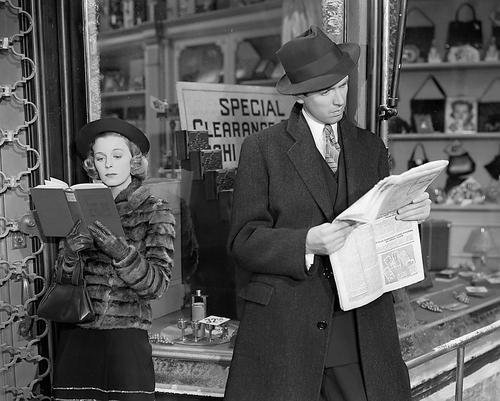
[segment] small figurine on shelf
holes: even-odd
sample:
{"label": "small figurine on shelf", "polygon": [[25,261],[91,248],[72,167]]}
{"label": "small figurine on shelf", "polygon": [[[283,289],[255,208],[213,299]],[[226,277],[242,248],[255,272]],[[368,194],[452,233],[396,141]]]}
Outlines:
{"label": "small figurine on shelf", "polygon": [[432,43],[431,47],[429,51],[428,58],[428,62],[431,63],[440,63],[442,62],[442,58],[440,54],[437,49],[436,45],[435,44],[435,40],[433,40]]}
{"label": "small figurine on shelf", "polygon": [[485,56],[484,60],[487,61],[498,61],[499,59],[499,51],[496,44],[496,39],[493,35],[490,40],[490,43],[485,54]]}

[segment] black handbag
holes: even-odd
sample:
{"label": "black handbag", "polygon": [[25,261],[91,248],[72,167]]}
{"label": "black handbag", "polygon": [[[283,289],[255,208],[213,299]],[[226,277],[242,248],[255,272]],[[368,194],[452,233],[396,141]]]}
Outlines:
{"label": "black handbag", "polygon": [[[436,132],[443,132],[444,128],[445,112],[446,94],[436,78],[431,73],[422,83],[415,93],[410,101],[410,106],[413,129],[414,132],[420,132],[417,129],[419,123],[415,120],[415,116],[421,116],[429,115],[432,123],[432,130]],[[430,80],[435,86],[437,90],[442,96],[439,98],[417,98],[420,92]]]}
{"label": "black handbag", "polygon": [[459,141],[454,141],[451,145],[444,150],[449,156],[448,160],[449,162],[446,170],[448,175],[458,177],[470,174],[474,172],[477,165],[468,152],[464,149]]}
{"label": "black handbag", "polygon": [[417,61],[420,59],[427,61],[429,53],[435,33],[435,26],[433,22],[423,11],[416,7],[410,8],[407,13],[407,23],[411,14],[416,12],[423,16],[428,21],[430,25],[410,26],[407,25],[405,29],[404,44],[405,49],[411,46],[417,47],[418,51]]}
{"label": "black handbag", "polygon": [[91,300],[86,288],[86,283],[83,277],[83,268],[79,259],[73,270],[70,282],[64,282],[62,276],[62,267],[58,268],[55,280],[50,286],[38,306],[37,315],[48,320],[63,323],[85,323],[93,320],[95,316]]}
{"label": "black handbag", "polygon": [[[407,163],[408,170],[409,169],[419,166],[428,162],[429,162],[425,149],[422,143],[418,142],[414,147]],[[421,153],[421,157],[415,157],[417,149],[420,149]]]}
{"label": "black handbag", "polygon": [[488,163],[484,165],[485,168],[493,179],[498,180],[500,180],[500,153],[499,153]]}
{"label": "black handbag", "polygon": [[449,155],[449,163],[447,167],[447,174],[450,175],[461,176],[470,174],[474,172],[476,164],[468,152],[463,153],[458,155]]}
{"label": "black handbag", "polygon": [[[447,42],[446,44],[448,48],[455,46],[460,46],[469,44],[477,49],[481,49],[483,44],[482,27],[481,21],[477,19],[474,7],[468,3],[463,3],[456,9],[455,19],[450,22],[448,27]],[[468,7],[472,12],[472,19],[465,21],[458,20],[460,12],[464,7]]]}
{"label": "black handbag", "polygon": [[[500,132],[500,76],[492,80],[478,99],[478,132]],[[494,84],[497,84],[495,89]]]}

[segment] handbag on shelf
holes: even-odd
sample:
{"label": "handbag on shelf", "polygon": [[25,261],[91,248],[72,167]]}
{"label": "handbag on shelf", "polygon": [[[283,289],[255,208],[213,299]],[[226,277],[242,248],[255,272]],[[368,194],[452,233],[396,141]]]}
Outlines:
{"label": "handbag on shelf", "polygon": [[500,150],[499,152],[491,161],[484,165],[484,167],[492,178],[496,180],[500,180]]}
{"label": "handbag on shelf", "polygon": [[70,282],[64,282],[62,276],[62,266],[57,270],[57,274],[55,279],[38,305],[37,315],[48,320],[61,323],[84,323],[94,320],[94,312],[90,297],[86,288],[86,283],[83,277],[83,268],[79,259],[73,270]]}
{"label": "handbag on shelf", "polygon": [[[470,45],[477,49],[481,49],[483,44],[482,27],[481,21],[477,19],[474,7],[468,3],[462,3],[457,9],[455,15],[455,19],[451,21],[448,26],[447,40],[446,44],[448,48],[455,46]],[[460,12],[466,7],[472,11],[472,18],[466,21],[460,20]]]}
{"label": "handbag on shelf", "polygon": [[483,93],[478,99],[478,132],[495,132],[500,133],[500,77],[495,77],[488,85]]}
{"label": "handbag on shelf", "polygon": [[[428,162],[429,162],[425,149],[422,143],[418,142],[414,147],[407,163],[408,170],[409,169],[419,166]],[[421,155],[420,157],[416,157],[417,148],[418,149],[420,149]]]}
{"label": "handbag on shelf", "polygon": [[[407,25],[405,29],[404,44],[404,54],[410,55],[413,47],[417,52],[416,59],[412,59],[409,55],[405,61],[410,62],[423,61],[427,61],[429,53],[435,33],[435,27],[434,23],[422,10],[417,7],[413,7],[407,11]],[[416,13],[420,14],[429,23],[428,25],[408,26],[410,14],[411,15]]]}
{"label": "handbag on shelf", "polygon": [[[439,82],[432,74],[429,74],[414,94],[410,101],[411,118],[414,132],[428,132],[432,129],[433,132],[444,132],[445,109],[446,99],[446,94]],[[425,94],[424,89],[428,84],[432,84],[434,87],[432,93]],[[426,126],[428,125],[432,125],[432,127],[428,127],[424,130],[422,127],[422,122],[427,122]]]}
{"label": "handbag on shelf", "polygon": [[446,170],[448,175],[457,177],[466,175],[471,174],[475,171],[476,166],[475,162],[468,152],[464,149],[459,141],[454,141],[454,143],[449,147],[445,149],[445,153],[449,154],[449,163]]}

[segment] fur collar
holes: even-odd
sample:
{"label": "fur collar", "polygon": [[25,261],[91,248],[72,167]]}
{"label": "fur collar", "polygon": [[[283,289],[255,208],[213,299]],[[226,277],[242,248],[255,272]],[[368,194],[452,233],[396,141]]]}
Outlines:
{"label": "fur collar", "polygon": [[119,195],[115,198],[115,202],[120,216],[122,216],[138,208],[150,195],[150,190],[146,187],[142,185],[142,181],[134,177],[133,176],[131,184],[128,187],[118,194]]}

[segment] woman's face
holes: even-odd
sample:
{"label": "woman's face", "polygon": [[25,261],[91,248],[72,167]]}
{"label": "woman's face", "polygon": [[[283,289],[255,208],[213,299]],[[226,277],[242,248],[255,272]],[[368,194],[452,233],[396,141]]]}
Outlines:
{"label": "woman's face", "polygon": [[93,146],[94,162],[96,169],[102,182],[109,187],[119,190],[125,189],[131,181],[131,162],[132,156],[126,140],[123,136],[112,134],[107,134],[97,138]]}

